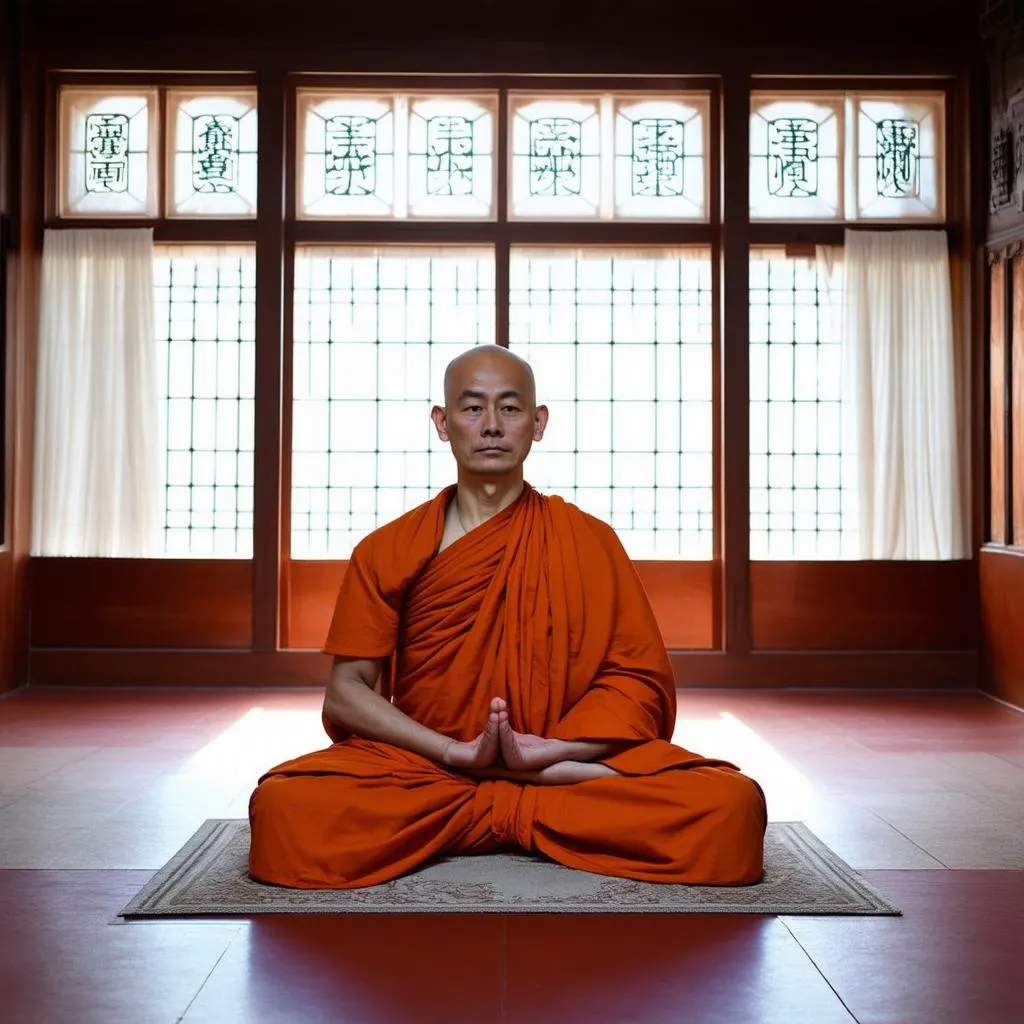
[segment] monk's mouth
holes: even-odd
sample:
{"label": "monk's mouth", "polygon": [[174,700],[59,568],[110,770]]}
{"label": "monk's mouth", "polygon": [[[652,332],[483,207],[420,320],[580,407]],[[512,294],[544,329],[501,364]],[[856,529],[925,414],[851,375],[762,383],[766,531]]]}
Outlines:
{"label": "monk's mouth", "polygon": [[483,448],[477,449],[478,452],[483,453],[505,453],[509,450],[504,448],[489,447],[487,448]]}

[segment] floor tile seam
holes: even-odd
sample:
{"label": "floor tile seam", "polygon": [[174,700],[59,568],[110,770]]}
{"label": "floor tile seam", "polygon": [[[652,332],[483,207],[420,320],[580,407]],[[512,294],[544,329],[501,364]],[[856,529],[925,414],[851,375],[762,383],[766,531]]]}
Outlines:
{"label": "floor tile seam", "polygon": [[182,1012],[175,1020],[175,1024],[182,1024],[186,1017],[208,983],[210,979],[236,940],[243,926],[239,925],[229,939],[206,975]]}
{"label": "floor tile seam", "polygon": [[791,936],[808,961],[833,993],[853,1024],[861,1024],[860,1020],[855,1015],[852,1010],[826,975],[815,959],[790,926],[785,917],[781,916],[777,919]]}
{"label": "floor tile seam", "polygon": [[[901,829],[870,808],[866,808],[872,815],[885,824],[928,857],[941,865],[944,870],[951,870],[953,869],[940,858],[922,846],[914,840]],[[918,870],[916,869],[907,869],[910,870]]]}

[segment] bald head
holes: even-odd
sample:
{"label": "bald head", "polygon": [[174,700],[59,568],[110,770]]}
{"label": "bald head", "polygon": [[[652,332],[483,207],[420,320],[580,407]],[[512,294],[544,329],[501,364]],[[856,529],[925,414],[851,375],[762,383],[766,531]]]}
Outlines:
{"label": "bald head", "polygon": [[446,406],[452,407],[465,390],[472,389],[475,378],[481,373],[490,376],[499,375],[507,381],[508,390],[517,392],[529,409],[536,407],[536,389],[534,373],[529,363],[506,348],[493,344],[474,346],[448,363],[444,379],[444,394]]}
{"label": "bald head", "polygon": [[448,365],[444,379],[445,407],[434,406],[431,415],[441,441],[449,443],[459,467],[460,483],[470,479],[493,481],[502,478],[522,482],[522,467],[534,441],[541,441],[548,419],[548,409],[537,405],[534,372],[526,361],[502,347],[490,344],[476,347],[461,354]]}

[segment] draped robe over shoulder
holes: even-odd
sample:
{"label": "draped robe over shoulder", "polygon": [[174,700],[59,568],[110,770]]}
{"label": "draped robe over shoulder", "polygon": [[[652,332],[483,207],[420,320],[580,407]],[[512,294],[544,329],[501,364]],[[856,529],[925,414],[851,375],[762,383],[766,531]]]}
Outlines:
{"label": "draped robe over shoulder", "polygon": [[516,844],[572,867],[639,880],[740,885],[760,880],[766,816],[761,788],[726,761],[708,759],[671,744],[677,701],[667,653],[639,578],[612,528],[559,498],[540,495],[527,484],[517,501],[438,553],[453,488],[374,532],[355,548],[342,585],[324,650],[337,656],[384,660],[382,690],[405,715],[446,736],[466,742],[480,735],[493,697],[506,699],[512,726],[521,733],[610,744],[602,762],[619,774],[570,785],[550,786],[474,778],[393,745],[350,736],[324,718],[333,746],[279,765],[263,776],[250,802],[250,873],[259,880],[295,887],[349,888],[383,883],[441,854],[476,853]]}

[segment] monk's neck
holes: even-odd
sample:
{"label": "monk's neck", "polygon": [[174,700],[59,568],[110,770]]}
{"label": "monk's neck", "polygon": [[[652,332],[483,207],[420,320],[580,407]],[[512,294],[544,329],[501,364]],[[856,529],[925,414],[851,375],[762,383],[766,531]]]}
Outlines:
{"label": "monk's neck", "polygon": [[510,506],[523,493],[524,481],[520,478],[515,480],[505,481],[468,481],[460,478],[457,488],[456,498],[459,521],[467,533]]}

